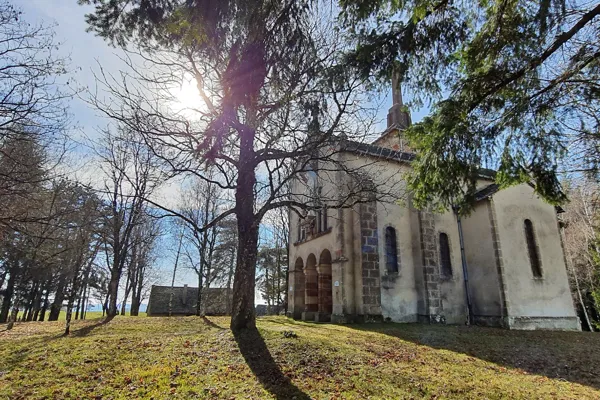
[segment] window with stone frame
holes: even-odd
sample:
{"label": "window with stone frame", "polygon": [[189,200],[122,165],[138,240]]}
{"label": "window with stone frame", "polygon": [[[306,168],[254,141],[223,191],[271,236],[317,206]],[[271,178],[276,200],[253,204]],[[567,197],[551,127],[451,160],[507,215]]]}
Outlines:
{"label": "window with stone frame", "polygon": [[328,228],[327,208],[323,201],[323,186],[318,186],[315,191],[315,203],[316,211],[315,209],[316,221],[316,225],[317,233],[325,232]]}
{"label": "window with stone frame", "polygon": [[534,277],[537,278],[542,278],[542,273],[541,261],[539,251],[532,222],[528,219],[524,219],[524,227],[527,246],[531,269]]}
{"label": "window with stone frame", "polygon": [[388,226],[385,230],[385,252],[386,268],[388,273],[399,273],[398,258],[398,253],[396,232],[395,228]]}
{"label": "window with stone frame", "polygon": [[452,277],[453,273],[452,268],[450,248],[449,239],[447,234],[442,231],[439,235],[439,240],[440,262],[440,273],[443,278],[448,278]]}

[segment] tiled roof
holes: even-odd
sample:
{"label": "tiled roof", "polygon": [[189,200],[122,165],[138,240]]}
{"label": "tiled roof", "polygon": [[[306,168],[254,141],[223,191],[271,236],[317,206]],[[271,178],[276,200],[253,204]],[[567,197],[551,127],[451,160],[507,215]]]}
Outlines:
{"label": "tiled roof", "polygon": [[415,154],[412,153],[396,151],[388,148],[382,147],[376,145],[363,143],[347,140],[345,140],[342,146],[344,150],[355,153],[365,155],[402,162],[409,162],[415,160]]}
{"label": "tiled roof", "polygon": [[[351,152],[363,155],[366,155],[401,162],[412,162],[417,156],[413,153],[397,151],[388,148],[375,145],[357,142],[345,139],[342,145],[342,149]],[[494,170],[481,168],[479,172],[481,178],[493,180],[495,177],[496,172]]]}
{"label": "tiled roof", "polygon": [[[474,196],[476,202],[486,199],[493,195],[500,190],[500,186],[494,183],[493,183],[477,191]],[[560,206],[555,206],[555,209],[557,213],[563,213],[564,209]],[[532,183],[529,185],[533,187]]]}
{"label": "tiled roof", "polygon": [[500,189],[498,185],[494,183],[487,186],[477,191],[474,196],[475,196],[475,200],[476,202],[485,199],[494,194]]}

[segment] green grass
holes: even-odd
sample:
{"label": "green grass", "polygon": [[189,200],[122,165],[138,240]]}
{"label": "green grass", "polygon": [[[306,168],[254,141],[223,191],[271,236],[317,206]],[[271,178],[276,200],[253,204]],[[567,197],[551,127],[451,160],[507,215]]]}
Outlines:
{"label": "green grass", "polygon": [[[140,398],[301,399],[381,399],[456,398],[527,399],[546,398],[575,399],[600,398],[600,334],[574,332],[522,332],[472,327],[385,324],[373,325],[338,325],[297,322],[283,317],[265,317],[258,320],[258,331],[234,336],[227,328],[229,321],[223,317],[204,319],[198,317],[150,318],[118,317],[106,325],[99,320],[75,321],[71,337],[61,337],[64,322],[18,323],[12,331],[0,331],[0,399],[131,399]],[[293,331],[298,337],[284,337],[284,331]]]}

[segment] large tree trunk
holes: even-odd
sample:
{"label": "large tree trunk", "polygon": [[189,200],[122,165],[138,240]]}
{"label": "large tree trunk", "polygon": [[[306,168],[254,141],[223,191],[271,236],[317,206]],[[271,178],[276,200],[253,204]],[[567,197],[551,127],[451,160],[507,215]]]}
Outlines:
{"label": "large tree trunk", "polygon": [[245,129],[240,132],[240,150],[236,196],[236,209],[238,232],[238,254],[234,279],[231,326],[232,331],[255,328],[255,313],[254,302],[255,280],[258,238],[258,221],[254,214],[254,187],[256,182],[255,169],[256,163],[253,145],[255,132],[250,129]]}
{"label": "large tree trunk", "polygon": [[57,321],[61,310],[64,299],[64,292],[66,284],[66,280],[65,277],[61,277],[58,284],[57,289],[55,293],[55,297],[50,310],[48,321]]}
{"label": "large tree trunk", "polygon": [[120,273],[117,265],[113,264],[113,267],[111,271],[111,276],[108,287],[108,301],[106,313],[107,318],[111,319],[116,316],[118,311],[117,306],[117,301],[118,289],[120,277]]}
{"label": "large tree trunk", "polygon": [[[242,222],[238,222],[238,254],[233,287],[232,314],[231,325],[231,329],[235,331],[243,329],[251,329],[255,327],[255,317],[254,298],[255,284],[256,252],[258,241],[258,229],[255,225],[253,216]],[[238,216],[238,221],[245,219]]]}

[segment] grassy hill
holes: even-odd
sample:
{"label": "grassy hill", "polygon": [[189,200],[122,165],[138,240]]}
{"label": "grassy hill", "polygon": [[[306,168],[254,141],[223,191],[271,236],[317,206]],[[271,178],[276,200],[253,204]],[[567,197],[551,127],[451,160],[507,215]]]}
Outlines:
{"label": "grassy hill", "polygon": [[346,326],[297,322],[281,317],[265,317],[258,320],[258,331],[234,336],[227,328],[228,318],[150,318],[119,317],[107,324],[101,324],[99,320],[75,321],[71,337],[61,337],[63,323],[18,323],[12,331],[0,331],[0,399],[130,399],[134,398],[305,399],[383,398],[387,399],[448,398],[527,398],[600,398],[600,335],[590,333],[546,332],[521,332],[472,327],[384,324]]}

